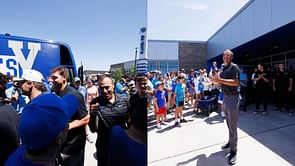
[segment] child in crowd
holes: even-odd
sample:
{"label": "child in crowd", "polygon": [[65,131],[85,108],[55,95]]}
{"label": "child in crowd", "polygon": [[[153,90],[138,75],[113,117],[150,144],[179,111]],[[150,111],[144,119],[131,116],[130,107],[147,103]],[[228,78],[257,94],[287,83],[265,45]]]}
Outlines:
{"label": "child in crowd", "polygon": [[[176,102],[175,119],[175,126],[177,126],[180,124],[178,123],[183,123],[188,122],[184,119],[182,111],[183,110],[185,95],[185,85],[184,83],[185,79],[184,75],[180,74],[177,78],[178,83],[177,84],[174,91],[176,98]],[[178,119],[180,116],[180,122]]]}
{"label": "child in crowd", "polygon": [[164,117],[166,114],[166,101],[164,87],[164,83],[159,81],[159,82],[156,83],[156,87],[157,89],[154,96],[154,105],[156,114],[157,128],[160,129],[161,127],[160,121],[164,121]]}

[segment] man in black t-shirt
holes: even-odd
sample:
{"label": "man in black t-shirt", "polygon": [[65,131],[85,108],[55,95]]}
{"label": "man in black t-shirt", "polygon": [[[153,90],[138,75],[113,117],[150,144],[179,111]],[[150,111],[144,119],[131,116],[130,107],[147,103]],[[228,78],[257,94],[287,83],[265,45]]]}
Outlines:
{"label": "man in black t-shirt", "polygon": [[130,97],[129,122],[129,128],[124,130],[120,127],[116,126],[112,127],[110,134],[108,152],[109,150],[109,166],[127,165],[130,166],[147,166],[147,88],[148,80],[145,75],[138,75],[135,79],[136,89],[136,93]]}
{"label": "man in black t-shirt", "polygon": [[100,92],[100,96],[92,100],[91,104],[90,114],[90,118],[89,127],[92,132],[97,132],[96,148],[97,150],[97,164],[100,166],[108,166],[108,145],[110,130],[113,126],[118,125],[126,129],[126,124],[128,120],[128,113],[129,103],[127,97],[115,95],[114,90],[114,83],[111,77],[103,75],[99,78],[98,83]]}
{"label": "man in black t-shirt", "polygon": [[85,125],[88,124],[89,120],[88,112],[86,108],[85,102],[83,96],[76,90],[68,85],[67,80],[68,72],[66,68],[62,67],[58,67],[51,70],[51,77],[53,81],[53,85],[52,90],[56,92],[57,95],[62,96],[69,94],[73,95],[78,99],[79,103],[79,107],[71,118],[69,122],[69,127],[67,136],[66,140],[63,145],[61,150],[61,154],[59,160],[60,164],[64,166],[84,166],[84,154],[86,139]]}
{"label": "man in black t-shirt", "polygon": [[[275,109],[275,113],[277,113],[283,108],[281,107],[285,107],[286,110],[289,111],[289,105],[288,100],[289,100],[290,92],[292,91],[292,87],[293,81],[291,76],[289,72],[285,70],[284,64],[282,63],[278,64],[279,70],[274,73],[273,84],[273,90],[275,94],[275,104],[276,108]],[[293,115],[291,114],[293,113],[289,112],[289,115]]]}
{"label": "man in black t-shirt", "polygon": [[148,85],[148,78],[144,75],[137,75],[135,79],[136,89],[136,93],[130,97],[129,101],[130,105],[130,109],[129,111],[131,112],[135,110],[140,110],[144,114],[146,118],[142,118],[146,120],[143,120],[133,119],[135,125],[139,125],[143,129],[146,131],[147,131],[147,112],[148,114],[147,107],[147,103]]}
{"label": "man in black t-shirt", "polygon": [[255,89],[256,99],[256,109],[253,113],[254,115],[257,114],[261,103],[263,100],[264,109],[262,113],[264,114],[262,115],[266,115],[266,113],[268,105],[268,97],[270,89],[270,84],[269,75],[265,69],[264,71],[264,65],[258,63],[257,68],[258,69],[254,76],[254,79],[252,80],[256,81]]}
{"label": "man in black t-shirt", "polygon": [[212,78],[212,83],[216,83],[221,85],[222,92],[224,93],[224,97],[222,106],[222,110],[224,111],[227,125],[229,133],[229,138],[228,142],[224,145],[223,144],[222,149],[225,149],[230,148],[230,152],[228,156],[228,164],[233,165],[236,163],[238,137],[237,132],[238,113],[239,101],[239,94],[237,89],[239,85],[239,81],[240,71],[239,66],[232,62],[233,57],[233,53],[230,49],[226,49],[223,54],[223,62],[221,70],[219,74],[217,74],[213,77]]}

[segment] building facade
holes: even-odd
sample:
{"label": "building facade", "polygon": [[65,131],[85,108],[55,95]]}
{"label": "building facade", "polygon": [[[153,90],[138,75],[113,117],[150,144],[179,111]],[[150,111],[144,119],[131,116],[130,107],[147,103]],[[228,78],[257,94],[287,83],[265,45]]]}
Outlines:
{"label": "building facade", "polygon": [[244,65],[253,65],[259,63],[263,63],[269,67],[281,62],[285,63],[285,65],[295,69],[295,45],[293,44],[295,41],[295,11],[294,13],[295,0],[289,0],[281,1],[275,0],[251,0],[241,9],[221,28],[207,41],[207,52],[209,61],[222,61],[221,54],[227,48],[233,49],[234,55],[234,61],[239,64]]}
{"label": "building facade", "polygon": [[206,67],[206,63],[207,59],[206,54],[206,42],[188,41],[176,41],[154,40],[148,40],[148,49],[147,53],[148,57],[148,71],[157,70],[163,73],[183,69],[187,71],[191,69],[195,69],[202,68]]}
{"label": "building facade", "polygon": [[225,49],[231,49],[234,53],[234,62],[240,65],[256,66],[257,63],[264,63],[268,68],[278,63],[283,63],[292,70],[295,70],[295,14],[294,10],[295,2],[294,0],[286,0],[282,1],[276,0],[251,0],[242,8],[214,34],[206,41],[180,41],[155,40],[147,39],[147,45],[148,71],[158,70],[164,73],[174,70],[179,70],[183,68],[187,71],[190,69],[209,68],[211,63],[215,61],[220,65],[222,62],[222,54]]}

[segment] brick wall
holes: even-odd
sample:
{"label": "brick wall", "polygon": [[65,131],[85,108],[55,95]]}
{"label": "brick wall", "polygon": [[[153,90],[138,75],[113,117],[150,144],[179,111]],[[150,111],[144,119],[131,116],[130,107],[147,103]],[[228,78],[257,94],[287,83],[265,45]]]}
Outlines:
{"label": "brick wall", "polygon": [[207,53],[206,43],[201,42],[203,43],[184,42],[179,42],[178,56],[179,62],[179,67],[180,69],[184,68],[187,73],[190,69],[195,69],[206,68],[207,66],[207,56],[206,51]]}

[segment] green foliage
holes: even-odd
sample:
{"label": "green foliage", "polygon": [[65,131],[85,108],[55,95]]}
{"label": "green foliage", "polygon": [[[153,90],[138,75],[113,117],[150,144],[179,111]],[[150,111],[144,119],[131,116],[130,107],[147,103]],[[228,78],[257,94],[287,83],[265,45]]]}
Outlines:
{"label": "green foliage", "polygon": [[116,80],[114,81],[119,81],[124,75],[124,73],[122,69],[117,69],[119,70],[114,70],[116,71],[112,72],[112,78]]}
{"label": "green foliage", "polygon": [[129,76],[135,76],[136,72],[135,71],[135,65],[132,65],[129,70],[128,73]]}

